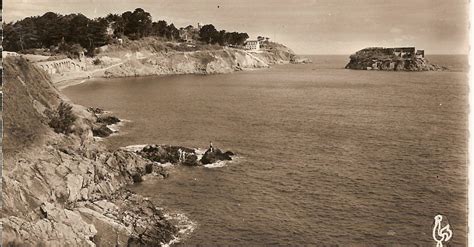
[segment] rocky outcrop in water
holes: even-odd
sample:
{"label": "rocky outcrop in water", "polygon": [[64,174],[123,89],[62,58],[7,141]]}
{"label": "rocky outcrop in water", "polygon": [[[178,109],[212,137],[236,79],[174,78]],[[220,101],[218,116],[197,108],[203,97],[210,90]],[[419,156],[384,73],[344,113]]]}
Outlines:
{"label": "rocky outcrop in water", "polygon": [[205,152],[201,158],[199,159],[198,155],[194,149],[179,146],[159,145],[147,145],[142,149],[136,152],[141,156],[151,161],[156,162],[163,164],[166,163],[187,165],[190,166],[197,166],[215,163],[219,161],[230,161],[235,154],[231,151],[223,152],[219,149],[215,148],[209,149]]}
{"label": "rocky outcrop in water", "polygon": [[92,130],[93,136],[102,137],[102,138],[110,136],[114,131],[108,127],[108,125],[112,125],[121,122],[121,120],[120,119],[116,117],[106,113],[103,109],[90,107],[86,110],[90,112],[91,112],[95,118],[95,122],[92,125]]}
{"label": "rocky outcrop in water", "polygon": [[65,100],[51,84],[49,77],[42,71],[21,58],[6,58],[4,62],[5,83],[4,88],[4,138],[3,142],[4,158],[2,186],[2,195],[1,222],[3,227],[2,242],[4,246],[156,246],[172,241],[178,234],[179,229],[168,220],[163,211],[144,198],[131,192],[124,190],[125,186],[141,181],[145,175],[154,174],[164,178],[166,173],[162,168],[133,152],[123,150],[109,151],[93,138],[93,129],[98,119],[83,107],[74,105],[72,110],[76,117],[69,134],[56,133],[48,124],[49,120],[44,110],[53,110]]}
{"label": "rocky outcrop in water", "polygon": [[208,164],[215,163],[219,161],[225,161],[232,160],[233,153],[229,151],[225,152],[225,153],[220,150],[221,149],[215,148],[211,148],[213,149],[208,149],[203,156],[201,160],[201,163],[204,164]]}
{"label": "rocky outcrop in water", "polygon": [[414,54],[410,54],[409,56],[400,56],[393,52],[393,49],[389,48],[367,48],[361,50],[350,56],[350,61],[345,67],[346,69],[363,70],[371,70],[394,71],[435,71],[446,70],[446,68],[431,63],[422,56],[418,56]]}
{"label": "rocky outcrop in water", "polygon": [[97,122],[99,123],[103,123],[107,125],[110,125],[115,124],[120,122],[122,121],[118,118],[114,116],[108,115],[100,115],[98,116],[97,117]]}
{"label": "rocky outcrop in water", "polygon": [[312,63],[312,60],[310,58],[304,57],[300,57],[297,56],[293,57],[290,61],[291,63],[296,64],[305,64]]}
{"label": "rocky outcrop in water", "polygon": [[197,156],[195,150],[188,148],[179,146],[159,145],[148,145],[138,152],[138,154],[145,158],[155,162],[165,164],[163,163],[181,164],[191,166],[195,166],[199,165]]}

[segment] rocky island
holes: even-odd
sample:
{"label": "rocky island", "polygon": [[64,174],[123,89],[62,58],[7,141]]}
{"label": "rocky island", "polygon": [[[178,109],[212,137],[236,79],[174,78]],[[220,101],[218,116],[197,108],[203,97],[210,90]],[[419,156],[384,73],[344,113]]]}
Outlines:
{"label": "rocky island", "polygon": [[390,48],[375,47],[371,48],[366,48],[361,50],[350,56],[350,62],[345,67],[346,69],[363,70],[401,71],[434,71],[445,70],[446,68],[430,63],[425,57],[424,50],[415,50],[415,47]]}

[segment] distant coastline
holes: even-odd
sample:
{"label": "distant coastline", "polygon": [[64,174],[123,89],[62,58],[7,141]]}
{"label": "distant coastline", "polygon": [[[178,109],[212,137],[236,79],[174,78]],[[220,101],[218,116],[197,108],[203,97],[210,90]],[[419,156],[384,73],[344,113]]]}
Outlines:
{"label": "distant coastline", "polygon": [[207,74],[228,73],[247,69],[266,68],[273,64],[294,63],[305,63],[311,60],[299,57],[290,49],[263,36],[251,40],[247,33],[216,29],[212,24],[198,24],[179,28],[163,20],[153,22],[151,14],[140,8],[120,14],[110,14],[106,16],[91,19],[81,14],[70,14],[64,15],[48,12],[41,16],[33,16],[14,22],[6,23],[4,28],[3,57],[22,56],[48,73],[55,84],[59,84],[61,88],[78,83],[77,80],[96,78],[107,78],[178,74]]}

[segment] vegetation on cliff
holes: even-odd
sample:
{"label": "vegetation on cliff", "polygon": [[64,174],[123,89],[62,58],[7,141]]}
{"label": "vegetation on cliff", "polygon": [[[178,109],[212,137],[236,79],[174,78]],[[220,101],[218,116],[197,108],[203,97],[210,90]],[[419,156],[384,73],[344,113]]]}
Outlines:
{"label": "vegetation on cliff", "polygon": [[84,48],[88,51],[88,54],[93,55],[97,47],[118,42],[117,39],[126,39],[135,40],[147,37],[159,37],[171,41],[184,41],[183,37],[208,44],[231,45],[243,45],[244,41],[249,37],[246,33],[219,31],[211,24],[206,25],[199,29],[190,25],[179,29],[173,24],[168,24],[164,19],[153,23],[151,14],[140,8],[133,11],[127,11],[121,14],[110,14],[105,17],[91,19],[81,14],[71,14],[65,15],[49,12],[41,16],[28,17],[16,22],[11,22],[3,25],[3,31],[4,37],[3,46],[6,51],[19,51],[27,53],[33,49],[45,49],[52,53],[59,53],[71,55],[76,54]]}

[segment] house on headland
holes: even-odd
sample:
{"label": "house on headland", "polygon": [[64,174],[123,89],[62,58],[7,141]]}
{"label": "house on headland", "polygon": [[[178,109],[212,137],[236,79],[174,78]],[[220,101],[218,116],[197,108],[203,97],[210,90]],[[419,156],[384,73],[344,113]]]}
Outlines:
{"label": "house on headland", "polygon": [[424,50],[418,50],[417,51],[415,47],[397,47],[391,48],[377,47],[373,47],[371,48],[367,48],[360,51],[358,52],[369,52],[376,51],[382,54],[388,55],[392,55],[405,59],[424,58],[425,54]]}
{"label": "house on headland", "polygon": [[[196,28],[191,25],[188,25],[187,27],[179,29],[179,36],[181,40],[187,43],[192,43],[199,39],[199,33],[200,27]],[[200,26],[199,22],[198,25],[199,26]]]}
{"label": "house on headland", "polygon": [[409,58],[414,56],[415,54],[415,47],[395,47],[397,48],[393,48],[393,54],[402,58]]}
{"label": "house on headland", "polygon": [[416,58],[424,58],[425,56],[424,50],[417,50],[416,55],[415,54]]}
{"label": "house on headland", "polygon": [[249,40],[245,42],[244,47],[245,49],[250,50],[258,50],[256,51],[260,50],[261,45],[259,40]]}
{"label": "house on headland", "polygon": [[391,53],[399,57],[404,58],[424,58],[424,50],[416,50],[415,47],[397,47],[395,48],[387,48],[392,51],[391,52]]}

